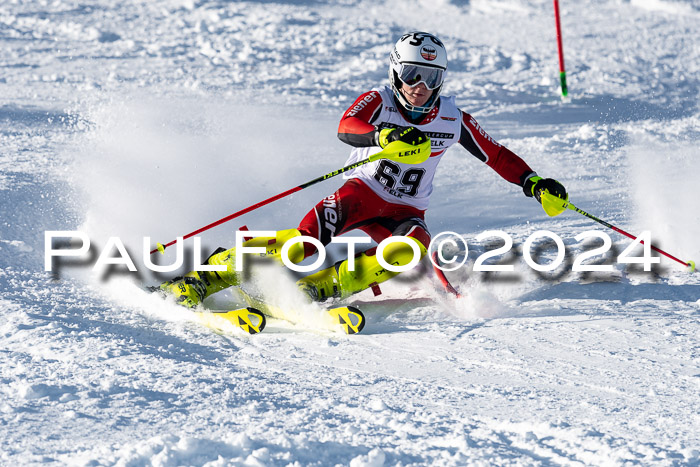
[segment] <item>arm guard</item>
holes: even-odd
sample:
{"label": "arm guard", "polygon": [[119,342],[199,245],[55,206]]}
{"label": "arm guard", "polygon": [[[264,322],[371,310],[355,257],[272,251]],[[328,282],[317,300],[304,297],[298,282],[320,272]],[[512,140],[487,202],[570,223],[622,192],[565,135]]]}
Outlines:
{"label": "arm guard", "polygon": [[528,164],[514,153],[494,140],[485,132],[471,115],[462,112],[462,122],[459,142],[473,155],[497,172],[501,177],[510,182],[522,187],[530,176],[535,175],[534,171],[530,168]]}
{"label": "arm guard", "polygon": [[340,122],[338,130],[338,136],[340,140],[354,147],[366,147],[378,145],[377,138],[377,128],[372,124],[378,116],[382,108],[382,101],[378,92],[371,91],[360,96],[344,114]]}

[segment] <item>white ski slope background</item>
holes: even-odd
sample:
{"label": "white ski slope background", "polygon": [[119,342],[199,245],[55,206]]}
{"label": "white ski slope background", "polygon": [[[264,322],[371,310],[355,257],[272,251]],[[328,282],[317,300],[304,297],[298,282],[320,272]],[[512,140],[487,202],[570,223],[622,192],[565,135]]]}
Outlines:
{"label": "white ski slope background", "polygon": [[[266,331],[253,337],[233,329],[220,335],[190,320],[185,310],[139,291],[135,282],[158,283],[143,267],[143,236],[163,243],[261,200],[343,166],[350,149],[335,137],[339,117],[360,93],[387,82],[388,52],[402,32],[430,30],[445,41],[450,62],[445,90],[496,139],[523,157],[540,175],[561,180],[577,206],[634,234],[650,229],[654,243],[684,260],[700,260],[700,115],[698,108],[700,84],[700,3],[696,0],[597,0],[560,2],[571,99],[561,101],[552,3],[544,0],[317,1],[131,0],[124,1],[7,0],[0,5],[0,465],[118,465],[700,465],[700,279],[666,257],[650,272],[615,260],[631,241],[571,211],[549,219],[538,205],[458,146],[448,151],[440,167],[427,219],[433,234],[453,230],[470,242],[469,262],[450,276],[465,296],[458,300],[440,294],[433,278],[416,273],[382,286],[384,294],[360,293],[350,301],[364,309],[368,322],[362,335],[347,336],[314,326],[318,310],[303,306],[299,325],[271,320]],[[338,176],[201,235],[203,255],[218,246],[233,247],[235,229],[291,229],[315,203],[343,184]],[[44,273],[44,231],[77,230],[90,236],[93,259]],[[538,274],[524,263],[520,250],[531,233],[544,228],[561,237],[567,248],[566,262],[552,273]],[[502,261],[515,265],[515,273],[472,272],[474,260],[488,248],[474,237],[493,229],[508,232],[516,246]],[[571,273],[571,263],[585,248],[575,237],[588,229],[610,234],[614,250],[593,260],[614,265],[611,273]],[[94,273],[91,266],[110,236],[122,239],[142,274],[126,274],[123,267]],[[272,298],[291,302],[290,279],[275,277]],[[540,263],[554,259],[554,243],[542,242]],[[234,298],[224,291],[209,306],[226,308]]]}

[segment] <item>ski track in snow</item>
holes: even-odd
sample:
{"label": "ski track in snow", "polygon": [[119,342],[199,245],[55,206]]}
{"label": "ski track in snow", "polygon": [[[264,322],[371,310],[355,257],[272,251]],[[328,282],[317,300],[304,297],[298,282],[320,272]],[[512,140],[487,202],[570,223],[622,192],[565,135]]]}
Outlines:
{"label": "ski track in snow", "polygon": [[[192,321],[186,310],[141,292],[117,273],[94,273],[85,264],[62,268],[57,277],[43,272],[45,230],[82,230],[99,249],[114,234],[124,240],[137,265],[142,266],[143,236],[162,242],[341,166],[350,151],[334,137],[339,115],[360,93],[386,81],[388,51],[399,34],[417,28],[437,33],[447,44],[450,66],[445,90],[496,139],[524,157],[537,172],[564,182],[576,206],[633,233],[651,229],[655,243],[680,258],[700,260],[697,163],[700,5],[696,0],[587,1],[561,4],[570,99],[560,100],[551,3],[530,0],[273,2],[175,1],[91,2],[43,1],[0,4],[0,90],[0,395],[0,464],[122,465],[700,465],[700,279],[664,257],[651,273],[615,263],[612,252],[597,260],[614,266],[610,273],[571,273],[571,260],[583,250],[575,235],[604,228],[572,212],[548,219],[538,205],[457,147],[443,159],[427,219],[433,233],[451,230],[469,240],[469,263],[449,276],[467,295],[459,300],[437,293],[431,278],[396,279],[382,286],[381,297],[366,291],[352,298],[369,319],[362,335],[347,336],[313,326],[314,308],[303,309],[298,326],[272,319],[263,333],[253,336],[234,330],[218,334]],[[568,262],[552,273],[537,274],[517,254],[504,257],[515,273],[473,273],[473,260],[489,247],[474,240],[481,232],[497,229],[510,234],[518,251],[533,232],[548,229],[563,238]],[[343,182],[335,178],[204,234],[202,251],[233,244],[232,230],[244,224],[259,230],[293,227],[312,205]],[[617,254],[631,242],[607,230]],[[545,243],[539,260],[552,261],[556,252]],[[211,303],[224,307],[232,297],[224,292]],[[159,278],[143,273],[140,279],[154,284]]]}

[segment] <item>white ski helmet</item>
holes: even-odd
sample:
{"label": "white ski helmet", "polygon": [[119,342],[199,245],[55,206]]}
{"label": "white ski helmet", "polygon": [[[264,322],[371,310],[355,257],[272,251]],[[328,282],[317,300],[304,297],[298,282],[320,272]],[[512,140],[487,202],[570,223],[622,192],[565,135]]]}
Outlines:
{"label": "white ski helmet", "polygon": [[[434,106],[438,99],[447,69],[447,55],[443,43],[434,35],[424,32],[410,32],[402,36],[396,43],[390,55],[390,64],[389,75],[391,86],[398,101],[405,109],[411,112],[428,113]],[[405,83],[410,86],[414,86],[422,82],[429,89],[433,91],[431,97],[424,107],[414,106],[408,102],[400,91],[401,85]]]}

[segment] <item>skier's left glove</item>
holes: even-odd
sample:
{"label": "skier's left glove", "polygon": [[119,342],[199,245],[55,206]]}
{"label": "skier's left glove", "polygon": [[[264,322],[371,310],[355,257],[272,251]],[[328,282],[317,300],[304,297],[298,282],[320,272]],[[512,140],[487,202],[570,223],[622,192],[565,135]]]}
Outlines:
{"label": "skier's left glove", "polygon": [[533,176],[526,180],[523,186],[523,190],[526,196],[531,197],[535,197],[537,201],[541,203],[541,193],[548,193],[558,197],[564,200],[567,200],[567,192],[564,186],[559,182],[550,178],[544,178],[537,176]]}
{"label": "skier's left glove", "polygon": [[398,140],[404,142],[413,146],[417,146],[426,141],[426,136],[422,131],[417,128],[411,126],[409,127],[387,128],[375,131],[375,138],[376,142],[381,148],[385,148],[390,143]]}

